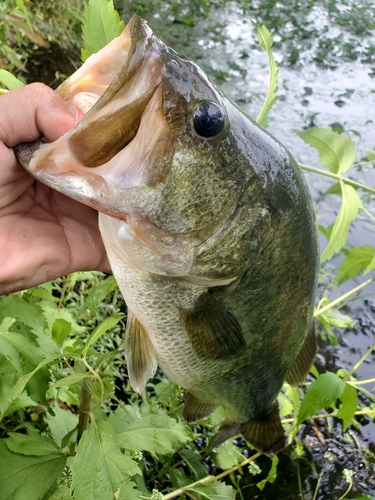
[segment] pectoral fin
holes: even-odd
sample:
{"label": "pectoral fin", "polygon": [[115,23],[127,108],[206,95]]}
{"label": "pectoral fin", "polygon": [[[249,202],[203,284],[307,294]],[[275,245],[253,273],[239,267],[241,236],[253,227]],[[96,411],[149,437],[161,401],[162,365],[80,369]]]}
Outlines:
{"label": "pectoral fin", "polygon": [[129,379],[132,387],[138,394],[142,392],[148,379],[152,377],[155,373],[157,368],[157,362],[153,346],[149,337],[146,331],[142,325],[129,309],[125,335],[125,355],[127,364]]}
{"label": "pectoral fin", "polygon": [[250,420],[240,426],[242,433],[247,441],[251,443],[255,448],[261,451],[276,453],[284,448],[285,444],[285,437],[279,414],[277,403],[274,403],[270,409],[270,411],[259,417]]}
{"label": "pectoral fin", "polygon": [[207,359],[219,359],[226,358],[230,356],[240,356],[245,351],[246,343],[241,327],[236,318],[226,306],[217,300],[211,294],[207,293],[200,297],[199,301],[194,309],[181,311],[181,321],[186,331],[193,348],[198,356]]}
{"label": "pectoral fin", "polygon": [[191,423],[195,423],[206,418],[216,409],[216,405],[207,404],[200,401],[192,394],[188,391],[184,391],[184,408],[182,417],[186,422]]}
{"label": "pectoral fin", "polygon": [[291,385],[295,387],[302,383],[305,379],[314,361],[316,353],[316,340],[314,324],[313,323],[306,337],[303,345],[296,359],[286,375],[286,381]]}

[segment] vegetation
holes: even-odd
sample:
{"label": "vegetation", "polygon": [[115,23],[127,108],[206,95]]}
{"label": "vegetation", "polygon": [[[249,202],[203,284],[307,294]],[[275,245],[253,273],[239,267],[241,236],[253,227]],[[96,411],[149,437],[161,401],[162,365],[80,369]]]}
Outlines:
{"label": "vegetation", "polygon": [[[212,500],[246,498],[245,475],[261,490],[277,478],[279,456],[263,460],[261,469],[255,461],[260,456],[242,439],[228,441],[212,452],[206,446],[226,414],[221,408],[199,425],[189,427],[181,421],[182,407],[181,390],[158,373],[140,397],[131,390],[124,364],[122,344],[126,309],[112,276],[85,272],[71,275],[33,289],[0,298],[0,489],[3,500],[67,500],[73,491],[75,500],[103,500],[115,498],[119,500],[187,498]],[[366,157],[356,160],[356,147],[349,135],[315,127],[297,133],[307,143],[318,150],[323,168],[318,170],[305,164],[300,167],[331,178],[335,181],[324,196],[341,197],[341,207],[333,225],[319,228],[329,241],[322,255],[322,264],[341,251],[345,256],[332,283],[337,287],[351,278],[375,272],[375,247],[368,245],[353,248],[346,245],[348,231],[361,211],[373,220],[366,203],[375,190],[348,177],[351,169],[375,163],[375,150],[367,150]],[[363,387],[374,380],[356,380],[355,371],[375,349],[375,343],[349,372],[342,370],[320,374],[314,366],[302,392],[285,384],[279,399],[281,413],[294,458],[303,460],[306,451],[300,437],[306,419],[325,419],[342,428],[346,439],[354,441],[347,430],[358,425],[358,418],[375,419],[375,397]],[[23,61],[33,57],[33,51],[57,41],[38,31],[47,3],[17,1],[17,8],[7,0],[1,6],[0,27],[4,42],[1,48],[1,64],[24,81],[27,74]],[[333,302],[328,299],[329,290],[324,290],[315,313],[321,337],[334,344],[336,340],[334,329],[353,327],[353,320],[339,309],[353,296],[375,279],[371,277]],[[119,20],[109,0],[91,0],[84,14],[84,57],[108,41],[104,36],[108,31],[90,40],[90,23],[97,23],[99,7],[113,28],[113,36],[119,28]],[[257,26],[260,41],[269,56],[271,77],[266,101],[258,117],[263,123],[276,100],[277,69],[271,53],[272,40],[265,26]],[[19,85],[4,70],[0,75],[0,81],[9,88]],[[341,494],[341,499],[349,495],[353,482],[352,471],[345,469],[347,491]],[[375,459],[370,450],[362,450],[373,470]],[[79,1],[70,13],[79,23]],[[21,19],[20,23],[6,24],[9,16]],[[69,52],[68,40],[59,40],[60,46]],[[52,34],[57,19],[47,23]]]}

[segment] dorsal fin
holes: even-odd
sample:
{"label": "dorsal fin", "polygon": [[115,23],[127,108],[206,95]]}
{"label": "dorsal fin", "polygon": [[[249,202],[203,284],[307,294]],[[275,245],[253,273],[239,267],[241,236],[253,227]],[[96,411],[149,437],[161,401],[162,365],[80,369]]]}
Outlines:
{"label": "dorsal fin", "polygon": [[209,293],[205,293],[199,299],[194,309],[186,310],[181,310],[181,321],[194,350],[198,356],[207,359],[220,359],[243,354],[246,348],[246,342],[239,324],[236,318],[227,307],[216,299]]}
{"label": "dorsal fin", "polygon": [[184,390],[184,408],[182,417],[186,422],[191,423],[195,423],[206,418],[216,409],[216,405],[204,403],[199,400],[192,394],[188,391]]}
{"label": "dorsal fin", "polygon": [[314,361],[316,353],[316,338],[315,333],[314,322],[309,330],[301,349],[296,359],[286,375],[286,380],[290,385],[295,387],[302,383],[305,379]]}
{"label": "dorsal fin", "polygon": [[132,387],[138,394],[142,392],[148,379],[152,377],[155,373],[157,368],[157,362],[154,349],[148,334],[143,326],[128,308],[128,315],[125,336],[125,356],[127,364],[129,379]]}

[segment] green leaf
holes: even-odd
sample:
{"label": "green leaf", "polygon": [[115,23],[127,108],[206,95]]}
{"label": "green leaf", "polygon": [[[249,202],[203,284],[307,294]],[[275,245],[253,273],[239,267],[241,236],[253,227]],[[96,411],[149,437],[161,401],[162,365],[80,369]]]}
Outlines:
{"label": "green leaf", "polygon": [[20,378],[14,386],[12,392],[12,398],[13,400],[19,397],[25,388],[26,385],[29,381],[39,370],[53,361],[57,360],[61,357],[73,357],[78,358],[80,357],[71,353],[58,353],[60,354],[55,354],[45,359],[32,371],[25,375]]}
{"label": "green leaf", "polygon": [[114,8],[112,0],[90,0],[85,3],[82,19],[82,34],[84,47],[81,52],[83,62],[91,55],[97,52],[115,38],[121,34],[125,26],[118,13]]}
{"label": "green leaf", "polygon": [[352,165],[356,155],[355,145],[349,136],[345,136],[331,130],[317,127],[313,127],[306,130],[300,131],[295,131],[306,143],[318,150],[320,160],[325,167],[335,174],[341,174],[347,171]]}
{"label": "green leaf", "polygon": [[114,327],[124,316],[122,315],[112,315],[114,316],[107,317],[102,323],[98,325],[90,335],[86,341],[84,349],[83,349],[81,354],[86,355],[88,350],[90,346],[94,343],[105,333],[110,329]]}
{"label": "green leaf", "polygon": [[48,425],[50,430],[51,436],[55,439],[59,446],[61,446],[63,441],[64,437],[76,428],[78,424],[78,415],[74,414],[69,410],[64,410],[55,402],[52,408],[54,415],[47,413],[44,418]]}
{"label": "green leaf", "polygon": [[53,454],[58,451],[58,447],[54,441],[49,438],[36,433],[28,435],[17,433],[9,433],[9,438],[5,440],[7,446],[10,451],[21,454],[26,455],[41,456]]}
{"label": "green leaf", "polygon": [[267,118],[270,111],[278,98],[277,94],[278,88],[278,68],[272,53],[272,47],[273,43],[272,36],[268,29],[265,26],[254,23],[256,27],[258,40],[260,45],[263,50],[266,50],[268,56],[269,70],[269,82],[266,97],[261,110],[256,120],[262,127],[267,127]]}
{"label": "green leaf", "polygon": [[75,500],[96,500],[113,499],[115,493],[129,476],[142,473],[135,461],[128,456],[123,454],[119,447],[114,429],[109,423],[102,420],[93,420],[87,430],[85,430],[79,443],[73,466],[72,486]]}
{"label": "green leaf", "polygon": [[225,470],[230,468],[245,460],[244,455],[240,451],[238,447],[234,446],[231,440],[226,440],[222,445],[218,447],[217,452],[210,454],[214,459],[215,464],[220,468]]}
{"label": "green leaf", "polygon": [[235,500],[237,492],[230,486],[223,483],[217,481],[217,482],[206,484],[199,484],[186,489],[187,491],[195,495],[188,495],[193,498],[199,500]]}
{"label": "green leaf", "polygon": [[74,373],[72,374],[59,380],[55,383],[52,385],[55,387],[62,387],[72,385],[77,383],[83,380],[84,379],[93,378],[93,375],[86,373]]}
{"label": "green leaf", "polygon": [[72,327],[71,323],[61,318],[57,318],[54,322],[52,329],[52,338],[53,340],[60,349],[63,345],[65,340],[71,332],[72,328]]}
{"label": "green leaf", "polygon": [[277,467],[279,460],[277,455],[274,455],[272,459],[272,464],[269,472],[266,479],[263,480],[258,483],[257,482],[257,487],[261,490],[263,490],[267,482],[272,483],[274,482],[277,476]]}
{"label": "green leaf", "polygon": [[341,397],[345,389],[346,383],[335,374],[330,372],[325,372],[320,378],[313,382],[306,392],[304,399],[302,401],[297,421],[297,427],[306,419],[316,414],[316,413],[332,404],[336,399]]}
{"label": "green leaf", "polygon": [[366,272],[370,272],[368,270],[372,270],[372,263],[373,261],[375,266],[375,247],[368,245],[357,247],[352,247],[346,254],[344,259],[339,268],[337,276],[337,280],[338,284],[341,284],[349,279],[359,276],[366,267]]}
{"label": "green leaf", "polygon": [[366,149],[366,156],[369,161],[375,161],[375,150]]}
{"label": "green leaf", "polygon": [[167,412],[156,405],[153,405],[147,409],[144,403],[140,410],[147,414],[142,415],[134,412],[133,408],[128,406],[124,408],[119,407],[109,418],[109,420],[118,432],[119,443],[126,449],[144,451],[148,451],[153,455],[169,453],[192,438],[189,429],[185,424],[176,422],[176,420],[168,416]]}
{"label": "green leaf", "polygon": [[375,254],[373,258],[367,267],[364,273],[365,275],[369,273],[371,271],[375,269]]}
{"label": "green leaf", "polygon": [[[184,448],[186,449],[181,450],[179,454],[183,460],[187,465],[191,473],[194,480],[195,481],[201,480],[207,476],[207,469],[202,462],[202,458],[199,452],[195,450],[188,448]],[[190,480],[186,483],[189,484]]]}
{"label": "green leaf", "polygon": [[328,245],[321,256],[321,262],[328,260],[342,248],[346,241],[349,229],[349,226],[352,221],[356,219],[359,209],[363,208],[362,202],[354,188],[340,181],[342,192],[342,204],[333,226],[330,238]]}
{"label": "green leaf", "polygon": [[72,498],[70,494],[70,487],[65,484],[54,484],[48,491],[43,499],[44,500],[72,500]]}
{"label": "green leaf", "polygon": [[344,432],[347,428],[355,414],[357,407],[358,403],[358,399],[356,391],[353,386],[352,386],[347,383],[346,384],[345,388],[341,396],[341,404],[337,414],[337,416],[343,420]]}
{"label": "green leaf", "polygon": [[9,72],[3,69],[0,69],[0,83],[10,90],[13,90],[20,87],[24,86],[24,83],[19,80],[13,75]]}
{"label": "green leaf", "polygon": [[128,479],[121,485],[118,496],[115,498],[118,500],[139,500],[140,498],[140,493],[137,489],[133,489],[138,487],[138,486],[129,479]]}
{"label": "green leaf", "polygon": [[61,475],[66,463],[67,457],[60,454],[52,454],[41,456],[28,456],[14,453],[7,448],[6,443],[6,438],[0,441],[0,488],[2,500],[40,500],[48,491],[57,478]]}

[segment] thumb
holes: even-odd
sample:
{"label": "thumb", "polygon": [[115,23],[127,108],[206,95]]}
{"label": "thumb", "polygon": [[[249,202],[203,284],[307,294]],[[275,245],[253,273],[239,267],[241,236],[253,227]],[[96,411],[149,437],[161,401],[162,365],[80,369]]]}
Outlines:
{"label": "thumb", "polygon": [[43,135],[48,141],[54,141],[69,130],[75,125],[75,119],[69,111],[60,97],[50,88],[40,83],[33,83],[4,94],[0,96],[0,141],[6,146],[11,148],[21,142],[29,142],[37,139]]}

